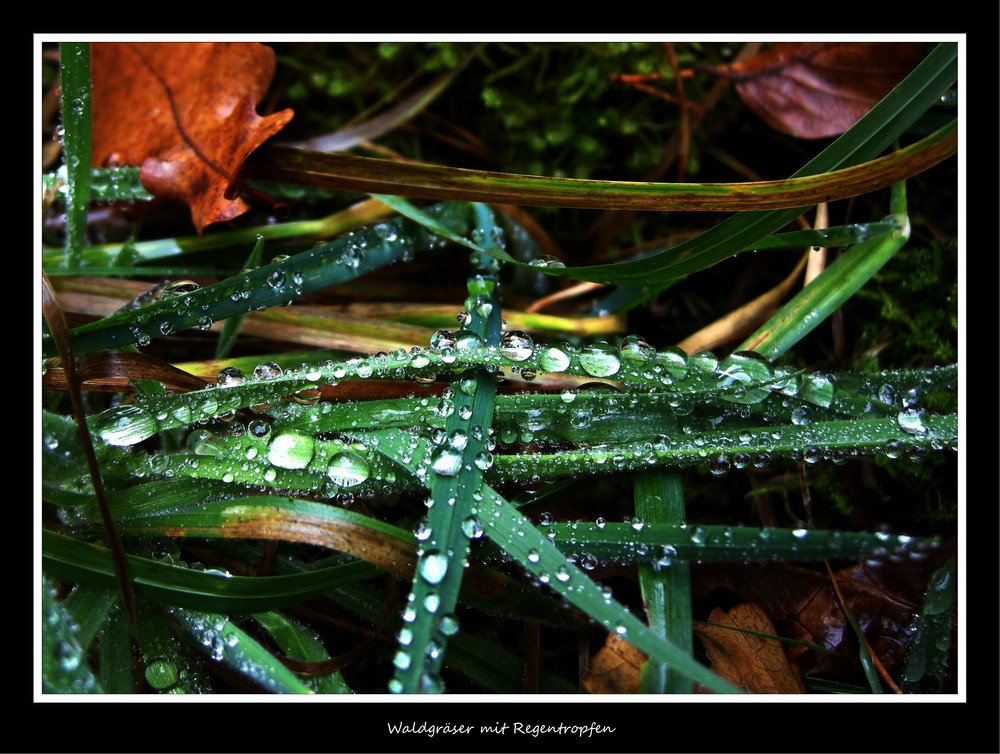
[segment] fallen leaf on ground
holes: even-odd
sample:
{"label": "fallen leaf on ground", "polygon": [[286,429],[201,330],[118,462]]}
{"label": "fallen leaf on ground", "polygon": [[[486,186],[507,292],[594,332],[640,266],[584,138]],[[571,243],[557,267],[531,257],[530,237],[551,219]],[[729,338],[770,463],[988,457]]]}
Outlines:
{"label": "fallen leaf on ground", "polygon": [[695,625],[695,633],[704,645],[714,672],[734,685],[750,693],[805,694],[805,685],[800,671],[789,663],[780,642],[756,634],[776,635],[776,631],[764,611],[752,604],[744,603],[736,606],[727,613],[718,607],[713,610],[709,618],[710,625]]}
{"label": "fallen leaf on ground", "polygon": [[923,48],[921,43],[779,43],[741,64],[735,64],[724,70],[736,79],[737,92],[749,108],[774,129],[800,138],[815,139],[836,136],[848,130],[911,71],[921,59]]}
{"label": "fallen leaf on ground", "polygon": [[254,109],[267,90],[274,75],[275,61],[272,49],[256,43],[113,43],[92,43],[93,165],[140,165],[143,186],[156,197],[182,200],[191,207],[192,219],[199,234],[207,225],[235,218],[250,208],[242,199],[226,194],[237,187],[240,168],[249,155],[290,121],[294,114],[290,108],[262,118]]}
{"label": "fallen leaf on ground", "polygon": [[631,644],[614,634],[609,634],[603,647],[591,658],[590,671],[581,678],[582,689],[587,693],[630,694],[638,693],[642,665],[646,662],[647,656]]}

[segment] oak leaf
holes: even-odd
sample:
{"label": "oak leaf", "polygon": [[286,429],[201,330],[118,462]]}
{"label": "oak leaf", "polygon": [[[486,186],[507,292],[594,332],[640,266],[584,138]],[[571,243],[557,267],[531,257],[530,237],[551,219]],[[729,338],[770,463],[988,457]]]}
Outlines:
{"label": "oak leaf", "polygon": [[736,606],[727,613],[716,607],[709,616],[709,624],[695,625],[695,633],[704,645],[714,672],[739,688],[752,693],[805,694],[805,685],[800,671],[790,664],[778,641],[758,634],[775,635],[775,629],[762,609],[753,604],[743,603]]}
{"label": "oak leaf", "polygon": [[270,85],[276,67],[273,49],[253,43],[205,43],[183,42],[147,43],[113,42],[91,44],[93,120],[93,165],[140,165],[140,178],[145,188],[156,197],[182,200],[190,206],[194,225],[199,233],[209,224],[229,220],[250,209],[238,196],[240,168],[249,155],[290,121],[294,111],[287,109],[261,118],[255,109]]}
{"label": "oak leaf", "polygon": [[746,105],[772,128],[800,138],[815,139],[836,136],[848,130],[911,71],[921,59],[923,47],[921,43],[778,43],[743,63],[730,66],[724,72],[736,79],[736,89]]}

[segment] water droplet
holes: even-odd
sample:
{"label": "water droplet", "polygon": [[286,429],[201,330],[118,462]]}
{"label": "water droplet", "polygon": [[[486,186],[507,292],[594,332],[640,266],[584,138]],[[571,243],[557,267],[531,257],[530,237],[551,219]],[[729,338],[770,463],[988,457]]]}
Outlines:
{"label": "water droplet", "polygon": [[179,680],[179,676],[177,666],[171,661],[165,658],[151,661],[147,666],[145,672],[145,677],[147,682],[153,688],[159,690],[168,689],[176,684]]}
{"label": "water droplet", "polygon": [[556,578],[558,582],[565,583],[571,580],[571,576],[570,571],[564,566],[559,566],[556,571]]}
{"label": "water droplet", "polygon": [[924,434],[928,431],[924,421],[927,417],[926,410],[919,408],[908,408],[899,412],[897,416],[897,424],[906,432],[913,435]]}
{"label": "water droplet", "polygon": [[253,375],[256,380],[273,380],[282,376],[282,370],[280,366],[273,362],[266,362],[257,365],[254,370]]}
{"label": "water droplet", "polygon": [[550,269],[565,268],[565,264],[562,260],[550,255],[543,255],[529,261],[529,265],[533,267],[545,269]]}
{"label": "water droplet", "polygon": [[286,284],[286,275],[284,271],[279,269],[277,269],[270,272],[267,276],[266,281],[269,286],[274,289],[280,289]]}
{"label": "water droplet", "polygon": [[599,343],[583,347],[580,351],[579,356],[580,365],[587,374],[596,377],[609,377],[615,374],[620,370],[621,362],[618,356],[607,343]]}
{"label": "water droplet", "polygon": [[598,517],[595,521],[596,526],[600,529],[604,529],[606,525],[606,520],[602,517]]}
{"label": "water droplet", "polygon": [[406,651],[401,649],[396,652],[393,660],[393,664],[397,669],[405,671],[411,666],[411,655]]}
{"label": "water droplet", "polygon": [[431,467],[439,476],[452,477],[458,475],[462,467],[462,454],[446,445],[435,451],[432,457]]}
{"label": "water droplet", "polygon": [[431,614],[436,613],[440,605],[440,596],[432,592],[426,595],[423,604],[425,611]]}
{"label": "water droplet", "polygon": [[268,449],[268,460],[272,465],[289,469],[298,469],[305,468],[313,458],[315,442],[312,436],[294,433],[283,433],[273,439]]}
{"label": "water droplet", "polygon": [[484,533],[483,527],[482,527],[474,516],[470,516],[462,522],[461,527],[464,534],[471,539],[478,539],[482,537]]}
{"label": "water droplet", "polygon": [[588,553],[582,557],[579,564],[582,569],[586,571],[592,571],[597,565],[597,560],[595,556]]}
{"label": "water droplet", "polygon": [[420,575],[427,583],[434,584],[439,584],[444,578],[448,569],[448,559],[446,555],[436,550],[426,552],[420,561],[419,568]]}
{"label": "water droplet", "polygon": [[466,330],[460,330],[453,333],[454,347],[459,350],[465,350],[483,347],[484,343],[481,337],[472,331]]}
{"label": "water droplet", "polygon": [[328,477],[336,484],[342,487],[355,487],[368,479],[370,474],[370,467],[368,463],[362,456],[350,451],[343,451],[331,458],[327,471]]}
{"label": "water droplet", "polygon": [[543,371],[554,373],[560,373],[566,371],[570,364],[570,358],[564,351],[554,347],[549,347],[541,351],[539,361],[539,365]]}
{"label": "water droplet", "polygon": [[802,376],[798,392],[798,397],[809,402],[822,407],[828,407],[832,404],[835,392],[835,385],[827,376],[819,374],[810,374]]}
{"label": "water droplet", "polygon": [[443,636],[450,637],[456,635],[459,630],[459,622],[457,617],[452,614],[445,614],[439,620],[438,627]]}
{"label": "water droplet", "polygon": [[510,331],[501,338],[499,349],[500,354],[511,361],[520,362],[528,359],[533,355],[534,342],[530,335],[521,331]]}
{"label": "water droplet", "polygon": [[527,556],[530,563],[538,563],[540,560],[540,556],[539,552],[535,549],[530,549]]}
{"label": "water droplet", "polygon": [[619,348],[619,354],[622,359],[637,364],[641,364],[656,356],[656,350],[640,336],[636,335],[627,335],[622,341]]}
{"label": "water droplet", "polygon": [[216,378],[216,387],[232,387],[243,383],[246,379],[244,373],[236,367],[227,367],[220,371]]}
{"label": "water droplet", "polygon": [[633,517],[631,520],[631,525],[633,529],[637,531],[641,531],[644,527],[644,522],[642,518],[638,517]]}

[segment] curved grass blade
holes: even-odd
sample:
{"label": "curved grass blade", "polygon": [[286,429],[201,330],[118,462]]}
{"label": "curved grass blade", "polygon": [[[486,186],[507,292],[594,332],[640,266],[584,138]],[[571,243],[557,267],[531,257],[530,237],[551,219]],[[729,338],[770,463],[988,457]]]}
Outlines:
{"label": "curved grass blade", "polygon": [[314,692],[293,673],[286,668],[266,649],[223,615],[198,612],[181,608],[170,608],[169,612],[185,634],[197,645],[201,645],[212,661],[219,662],[268,693],[286,693],[309,694]]}
{"label": "curved grass blade", "polygon": [[[382,572],[374,565],[360,561],[298,575],[253,578],[212,573],[187,569],[131,555],[125,557],[132,570],[136,592],[147,600],[194,609],[247,613],[284,607],[314,597],[338,586],[370,578]],[[114,586],[115,580],[109,552],[104,548],[51,532],[42,530],[42,555],[45,569],[55,577],[77,582],[105,587]]]}
{"label": "curved grass blade", "polygon": [[[320,662],[330,659],[328,652],[312,632],[277,613],[255,613],[254,618],[275,641],[285,655],[293,659],[306,662]],[[352,692],[339,671],[309,678],[304,682],[316,693],[333,694],[348,694]]]}
{"label": "curved grass blade", "polygon": [[[101,269],[112,269],[116,275],[143,274],[182,277],[193,273],[195,266],[183,266],[179,260],[174,267],[162,268],[147,266],[150,262],[228,247],[244,247],[254,243],[260,235],[267,241],[297,238],[319,240],[332,237],[366,224],[377,222],[390,214],[389,209],[376,200],[368,199],[323,218],[221,231],[212,231],[200,236],[187,236],[174,238],[90,246],[83,248],[80,269],[63,269],[64,251],[50,248],[43,249],[43,266],[49,275],[103,274]],[[198,267],[200,274],[228,274],[232,271],[220,272]]]}
{"label": "curved grass blade", "polygon": [[957,129],[950,126],[892,155],[829,171],[820,175],[806,174],[780,181],[705,184],[604,181],[497,173],[275,147],[258,150],[247,164],[253,175],[277,181],[381,195],[389,194],[436,200],[456,200],[505,204],[592,209],[656,211],[748,211],[795,208],[867,194],[923,172],[953,155],[957,149]]}

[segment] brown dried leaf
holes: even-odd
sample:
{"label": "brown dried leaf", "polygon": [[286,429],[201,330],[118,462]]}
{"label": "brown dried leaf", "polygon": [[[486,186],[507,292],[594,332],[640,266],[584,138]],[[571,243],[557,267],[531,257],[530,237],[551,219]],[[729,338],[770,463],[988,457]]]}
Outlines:
{"label": "brown dried leaf", "polygon": [[581,684],[584,691],[589,693],[638,694],[641,667],[647,660],[646,655],[632,645],[615,634],[608,634],[605,644],[591,659],[590,671],[581,677]]}
{"label": "brown dried leaf", "polygon": [[743,603],[726,613],[719,608],[714,608],[708,622],[718,625],[695,625],[695,632],[705,646],[713,671],[734,685],[751,693],[801,694],[806,692],[800,671],[789,663],[779,642],[756,635],[728,629],[723,626],[774,635],[775,630],[764,611],[755,605]]}
{"label": "brown dried leaf", "polygon": [[922,43],[875,43],[779,43],[742,64],[731,66],[727,71],[737,78],[736,88],[746,105],[774,129],[802,138],[813,139],[836,136],[849,129],[910,72],[922,57]]}
{"label": "brown dried leaf", "polygon": [[248,205],[239,198],[226,198],[248,156],[290,121],[294,112],[287,109],[262,118],[254,111],[273,78],[275,63],[273,50],[263,45],[247,43],[117,43],[91,44],[93,94],[93,165],[98,166],[109,164],[141,166],[141,182],[154,196],[182,200],[191,207],[193,222],[199,233],[209,224],[232,219],[248,210]]}

